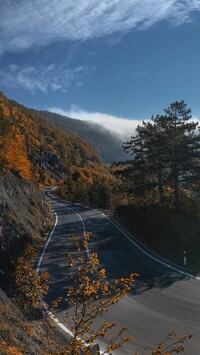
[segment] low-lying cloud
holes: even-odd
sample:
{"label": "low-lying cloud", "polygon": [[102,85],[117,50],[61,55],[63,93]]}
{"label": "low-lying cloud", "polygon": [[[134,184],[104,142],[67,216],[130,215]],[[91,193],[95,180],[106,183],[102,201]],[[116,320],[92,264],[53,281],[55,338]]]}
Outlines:
{"label": "low-lying cloud", "polygon": [[63,110],[59,108],[53,107],[48,108],[48,111],[56,113],[65,116],[73,118],[92,123],[98,124],[109,130],[111,132],[119,137],[123,140],[128,139],[135,134],[135,130],[138,124],[142,124],[142,120],[134,119],[128,119],[107,114],[98,112],[88,112],[81,109],[77,105],[72,105],[71,109],[68,111]]}
{"label": "low-lying cloud", "polygon": [[122,34],[127,32],[134,28],[146,29],[158,22],[164,20],[170,21],[177,25],[191,20],[192,12],[200,10],[200,0],[131,0],[127,1],[115,0],[75,0],[50,0],[29,0],[25,1],[21,0],[7,0],[0,2],[0,54],[7,52],[23,51],[32,47],[43,47],[57,41],[84,41],[90,39],[107,37],[115,33]]}
{"label": "low-lying cloud", "polygon": [[[138,125],[142,125],[143,121],[147,122],[150,119],[129,119],[115,116],[104,113],[96,112],[88,112],[80,108],[76,105],[72,105],[70,110],[64,110],[57,107],[48,107],[48,111],[72,118],[81,120],[82,121],[86,121],[92,124],[96,124],[100,125],[108,130],[115,135],[116,135],[123,141],[128,139],[136,134],[136,129]],[[195,116],[192,116],[192,121],[200,123],[200,119]]]}

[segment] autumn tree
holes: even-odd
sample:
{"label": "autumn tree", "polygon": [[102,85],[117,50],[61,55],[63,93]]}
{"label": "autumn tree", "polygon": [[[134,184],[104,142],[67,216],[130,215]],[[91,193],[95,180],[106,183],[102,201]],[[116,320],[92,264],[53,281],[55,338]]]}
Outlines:
{"label": "autumn tree", "polygon": [[55,325],[52,320],[50,316],[49,311],[55,309],[58,305],[61,299],[61,298],[55,299],[52,303],[47,306],[45,301],[45,297],[47,293],[49,288],[48,284],[49,274],[45,272],[39,274],[35,269],[33,265],[35,261],[36,255],[36,249],[30,244],[28,244],[23,254],[19,257],[18,262],[16,268],[15,278],[16,284],[18,288],[18,297],[17,302],[24,311],[26,315],[35,314],[39,313],[42,318],[40,324],[43,328],[42,331],[41,340],[40,340],[43,344],[44,349],[46,349],[45,354],[64,354],[61,352],[60,339],[58,335],[55,338]]}
{"label": "autumn tree", "polygon": [[23,178],[30,180],[32,176],[31,165],[31,163],[28,157],[26,149],[25,137],[21,133],[18,128],[12,125],[11,124],[9,134],[7,135],[6,140],[4,154],[7,168],[16,173]]}
{"label": "autumn tree", "polygon": [[[114,328],[116,323],[109,323],[105,320],[97,325],[97,320],[107,312],[110,306],[121,301],[131,289],[135,278],[138,274],[132,274],[128,277],[122,278],[111,284],[106,280],[106,270],[101,268],[100,269],[98,257],[96,253],[87,253],[88,243],[90,235],[87,233],[82,241],[80,241],[74,236],[74,241],[76,246],[77,256],[68,255],[68,260],[71,267],[74,272],[73,281],[73,285],[68,288],[67,293],[67,301],[72,307],[72,312],[70,312],[69,317],[72,322],[72,325],[70,329],[73,334],[73,336],[69,342],[70,355],[79,355],[82,348],[86,345],[92,349],[94,341],[98,342],[98,338],[107,336],[110,329]],[[111,337],[104,352],[106,354],[111,354],[115,349],[119,349],[123,344],[125,342],[131,340],[131,338],[123,335],[127,328],[122,328],[116,335]]]}
{"label": "autumn tree", "polygon": [[105,168],[100,168],[96,169],[87,167],[78,168],[80,167],[72,167],[69,171],[69,175],[62,181],[58,185],[58,194],[63,197],[71,200],[72,201],[78,201],[95,205],[101,208],[107,208],[111,206],[114,187],[115,185],[115,177],[111,175],[109,171]]}
{"label": "autumn tree", "polygon": [[19,295],[18,299],[23,308],[27,309],[31,306],[38,308],[41,308],[41,301],[47,293],[49,288],[48,284],[48,280],[49,276],[48,273],[44,273],[38,274],[34,267],[33,268],[33,263],[36,257],[36,251],[34,247],[30,244],[28,244],[23,254],[19,257],[16,268],[15,276],[15,280],[19,291]]}
{"label": "autumn tree", "polygon": [[[87,348],[88,353],[94,347],[94,343],[100,338],[107,336],[108,332],[115,326],[115,323],[109,323],[104,320],[100,325],[96,326],[96,320],[100,317],[108,310],[110,306],[117,303],[122,300],[131,289],[135,278],[138,274],[132,274],[128,277],[122,278],[110,285],[106,279],[106,270],[101,268],[100,269],[98,255],[95,253],[88,254],[87,249],[90,236],[88,232],[82,241],[78,241],[77,237],[73,237],[75,249],[75,253],[66,255],[73,272],[73,285],[67,288],[66,301],[68,305],[71,305],[71,310],[68,314],[67,319],[72,336],[65,346],[61,349],[59,342],[57,344],[50,339],[48,331],[44,340],[47,342],[49,354],[59,353],[73,355],[80,355],[82,349]],[[19,259],[16,270],[16,281],[19,291],[19,297],[20,303],[26,311],[30,306],[40,310],[45,306],[43,313],[47,330],[52,323],[43,300],[47,292],[49,287],[47,283],[49,274],[45,273],[38,274],[33,267],[33,260],[35,256],[35,249],[29,244],[27,249]],[[128,328],[121,328],[114,337],[111,336],[104,353],[111,354],[115,349],[119,349],[123,344],[133,338],[123,335]],[[58,304],[59,300],[55,300],[49,308],[55,308]]]}
{"label": "autumn tree", "polygon": [[[73,335],[66,346],[64,346],[61,353],[72,355],[79,355],[82,348],[92,349],[96,340],[100,337],[105,337],[111,328],[115,327],[115,323],[110,323],[103,321],[95,330],[94,325],[98,317],[103,315],[108,310],[110,306],[122,300],[131,289],[134,279],[137,274],[132,274],[128,277],[117,280],[111,285],[106,281],[106,270],[99,267],[99,261],[96,253],[87,254],[87,248],[90,235],[88,232],[81,243],[76,237],[73,236],[76,254],[77,253],[76,257],[68,253],[67,257],[69,264],[73,271],[73,285],[67,288],[67,293],[65,301],[72,306],[72,314],[69,313],[67,321],[71,325],[70,329]],[[30,244],[18,261],[16,271],[16,283],[18,287],[20,305],[27,311],[31,307],[42,310],[43,308],[43,314],[47,331],[46,336],[43,340],[47,342],[49,355],[61,350],[60,344],[52,341],[49,335],[49,326],[52,327],[52,321],[49,316],[44,300],[49,288],[48,283],[49,273],[44,273],[38,274],[33,267],[33,261],[36,255],[35,249]],[[111,354],[113,350],[120,348],[124,342],[131,340],[131,338],[124,335],[127,328],[121,328],[114,338],[112,335],[105,352]],[[58,304],[61,299],[56,299],[48,308],[53,310]]]}
{"label": "autumn tree", "polygon": [[[75,236],[73,237],[74,243],[74,250],[67,254],[67,260],[72,272],[72,280],[71,285],[66,285],[66,297],[63,301],[69,309],[66,320],[71,332],[71,336],[67,343],[63,344],[52,326],[52,321],[49,315],[49,311],[56,308],[60,299],[47,306],[43,300],[49,288],[47,284],[49,274],[45,273],[38,274],[33,268],[33,261],[35,257],[35,249],[29,245],[24,253],[19,259],[16,271],[16,280],[20,295],[20,302],[26,310],[31,306],[37,309],[43,310],[43,323],[47,331],[46,331],[41,340],[45,345],[46,352],[44,354],[80,355],[84,349],[84,353],[90,355],[95,343],[98,343],[99,339],[107,337],[107,346],[100,354],[112,355],[113,351],[121,348],[125,342],[132,340],[132,337],[125,335],[127,328],[119,329],[114,336],[113,333],[116,323],[110,323],[105,320],[105,314],[111,306],[121,301],[132,289],[135,278],[139,275],[131,273],[129,277],[123,277],[111,283],[106,280],[106,270],[100,267],[99,260],[97,254],[88,252],[88,243],[90,238],[90,234],[86,233],[82,241]],[[134,355],[170,355],[174,353],[179,353],[184,351],[184,343],[192,337],[189,335],[177,340],[176,333],[170,332],[167,337],[154,348],[148,347],[144,349],[133,352]],[[53,339],[51,335],[53,330],[54,334]]]}
{"label": "autumn tree", "polygon": [[148,346],[141,351],[139,350],[133,353],[133,355],[170,355],[182,353],[185,351],[185,343],[192,338],[192,334],[184,336],[181,338],[177,338],[176,332],[172,331],[168,333],[168,334],[163,341],[158,344],[155,348]]}

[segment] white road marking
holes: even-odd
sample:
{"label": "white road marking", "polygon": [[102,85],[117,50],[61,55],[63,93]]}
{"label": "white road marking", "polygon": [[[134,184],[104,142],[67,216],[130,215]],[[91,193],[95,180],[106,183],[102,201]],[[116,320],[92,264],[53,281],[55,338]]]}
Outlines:
{"label": "white road marking", "polygon": [[[70,330],[70,329],[65,326],[51,311],[50,312],[46,303],[45,303],[41,297],[39,297],[40,302],[43,306],[47,312],[50,318],[66,333],[71,337],[73,337],[73,333]],[[56,215],[56,220],[54,226],[46,243],[42,253],[40,257],[38,262],[36,271],[39,273],[41,264],[45,253],[47,248],[49,244],[56,227],[58,222],[58,217],[55,211],[53,210],[51,211]],[[59,204],[62,206],[70,210],[78,216],[82,223],[83,229],[83,233],[84,237],[86,233],[85,225],[83,220],[84,219],[80,216],[81,215],[71,208],[68,207],[63,204]],[[108,355],[105,351],[100,349],[100,353],[101,355],[103,354]],[[89,256],[89,251],[88,246],[86,251],[88,258]],[[79,339],[83,341],[84,346],[88,346],[87,342],[86,344],[81,338]]]}
{"label": "white road marking", "polygon": [[[102,215],[121,232],[131,243],[147,256],[163,265],[175,271],[191,278],[196,278],[194,279],[200,280],[200,277],[198,277],[194,276],[175,267],[165,262],[160,260],[152,255],[146,251],[141,247],[133,240],[128,236],[128,234],[113,221],[106,215],[102,212],[96,209],[90,208],[92,207],[84,206],[87,208],[96,212],[97,212]],[[48,311],[48,313],[53,321],[65,332],[72,337],[73,335],[70,330],[55,317],[52,313],[52,312]],[[53,234],[58,221],[58,218],[56,213],[54,212],[56,216],[56,221],[53,229],[50,235],[49,239],[48,239],[38,263],[37,271],[39,271],[40,266],[47,247]],[[86,232],[85,225],[83,219],[80,214],[71,208],[66,206],[67,202],[64,204],[59,204],[63,207],[67,208],[77,215],[81,221],[83,226],[84,236]],[[103,355],[101,354],[109,355],[100,349],[100,354]],[[87,250],[87,255],[89,255],[89,250]]]}
{"label": "white road marking", "polygon": [[[130,241],[133,245],[146,255],[152,259],[169,268],[181,274],[191,278],[194,278],[200,281],[200,277],[198,276],[194,276],[174,266],[167,263],[168,262],[163,261],[156,257],[152,255],[146,251],[132,239],[130,238],[128,234],[113,221],[105,214],[97,209],[94,209],[88,206],[83,206],[86,208],[94,211],[97,212],[102,215],[112,224]],[[55,198],[50,195],[54,200]],[[66,207],[63,203],[62,206],[64,206]],[[57,201],[59,200],[57,199],[56,199]],[[75,210],[74,212],[76,213]],[[80,215],[79,216],[82,218]]]}
{"label": "white road marking", "polygon": [[56,220],[54,226],[48,239],[43,250],[42,255],[41,255],[39,260],[37,266],[36,272],[39,272],[40,266],[44,255],[48,246],[52,236],[54,232],[58,222],[58,217],[56,213],[52,210],[56,217]]}
{"label": "white road marking", "polygon": [[[78,213],[73,209],[63,204],[59,204],[62,206],[70,210],[78,216],[82,223],[83,229],[83,234],[84,238],[86,234],[86,230],[85,226],[84,221],[80,214]],[[87,245],[86,251],[88,258],[89,256],[89,250]]]}
{"label": "white road marking", "polygon": [[97,212],[102,215],[108,220],[110,221],[110,223],[114,225],[129,241],[142,252],[146,255],[152,259],[169,268],[170,268],[175,271],[191,278],[196,278],[194,279],[200,280],[200,277],[196,276],[194,276],[169,264],[161,260],[160,260],[146,251],[141,247],[132,239],[130,238],[128,234],[113,221],[107,216],[102,212],[96,209],[90,208],[92,210]]}

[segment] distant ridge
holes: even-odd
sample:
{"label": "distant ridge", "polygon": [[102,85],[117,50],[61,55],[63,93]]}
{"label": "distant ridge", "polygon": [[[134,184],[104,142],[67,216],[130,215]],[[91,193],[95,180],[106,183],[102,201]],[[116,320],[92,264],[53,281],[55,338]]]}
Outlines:
{"label": "distant ridge", "polygon": [[103,163],[100,157],[90,146],[87,142],[82,140],[77,136],[68,136],[60,130],[54,127],[39,115],[39,112],[27,108],[14,101],[10,100],[2,93],[0,93],[0,171],[5,173],[10,171],[25,179],[45,186],[51,184],[67,175],[71,166],[80,167],[96,168],[100,167],[103,168]]}
{"label": "distant ridge", "polygon": [[88,142],[92,147],[94,149],[100,154],[102,158],[105,163],[113,163],[111,162],[127,159],[127,154],[124,153],[122,149],[122,140],[116,135],[101,125],[92,122],[82,121],[78,119],[71,118],[47,111],[37,111],[46,121],[55,127],[61,130],[69,136],[76,135]]}

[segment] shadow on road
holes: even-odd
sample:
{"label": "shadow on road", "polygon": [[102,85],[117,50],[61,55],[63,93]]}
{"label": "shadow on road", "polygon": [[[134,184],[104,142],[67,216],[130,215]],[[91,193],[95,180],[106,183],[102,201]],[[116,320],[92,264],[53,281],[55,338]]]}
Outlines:
{"label": "shadow on road", "polygon": [[187,280],[191,279],[187,276],[179,273],[173,272],[172,272],[167,275],[163,275],[153,276],[149,278],[145,278],[137,280],[136,279],[135,286],[133,293],[138,295],[150,289],[155,288],[163,289],[164,288],[169,287],[174,283],[180,281]]}
{"label": "shadow on road", "polygon": [[[138,273],[139,277],[136,279],[132,293],[136,295],[143,293],[148,290],[154,288],[162,289],[170,286],[176,282],[189,279],[188,276],[177,272],[144,253],[132,243],[117,229],[106,219],[93,210],[88,218],[87,213],[89,212],[85,209],[80,212],[84,220],[86,231],[93,233],[89,245],[89,252],[97,252],[100,262],[100,267],[106,269],[107,279],[110,283],[116,279],[127,276],[131,273]],[[51,276],[50,285],[49,299],[56,299],[59,295],[66,299],[66,293],[67,287],[71,284],[73,277],[69,266],[67,263],[66,253],[73,252],[73,244],[71,236],[75,234],[82,239],[83,233],[83,226],[81,220],[71,211],[66,207],[65,209],[57,207],[56,212],[60,219],[61,223],[57,225],[54,233],[54,237],[48,248],[43,261],[43,271],[47,269]],[[64,300],[60,305],[61,309],[64,301],[66,309],[67,304]],[[68,219],[63,219],[67,213]]]}

